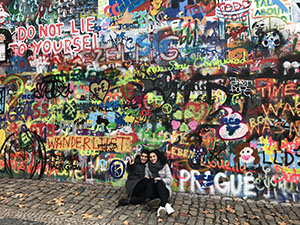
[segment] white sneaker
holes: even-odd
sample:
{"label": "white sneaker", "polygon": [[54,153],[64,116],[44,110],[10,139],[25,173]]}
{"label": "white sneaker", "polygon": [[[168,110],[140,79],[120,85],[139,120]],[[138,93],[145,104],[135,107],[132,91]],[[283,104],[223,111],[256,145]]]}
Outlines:
{"label": "white sneaker", "polygon": [[160,206],[157,211],[157,217],[164,217],[166,215],[166,211],[165,207]]}
{"label": "white sneaker", "polygon": [[173,211],[175,211],[169,203],[166,203],[165,208],[167,212],[168,216],[169,215],[173,213],[175,212]]}

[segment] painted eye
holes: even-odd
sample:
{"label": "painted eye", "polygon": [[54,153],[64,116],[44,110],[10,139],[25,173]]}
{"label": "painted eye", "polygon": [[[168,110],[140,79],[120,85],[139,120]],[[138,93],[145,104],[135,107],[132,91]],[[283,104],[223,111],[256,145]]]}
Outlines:
{"label": "painted eye", "polygon": [[251,153],[250,152],[248,149],[247,153]]}

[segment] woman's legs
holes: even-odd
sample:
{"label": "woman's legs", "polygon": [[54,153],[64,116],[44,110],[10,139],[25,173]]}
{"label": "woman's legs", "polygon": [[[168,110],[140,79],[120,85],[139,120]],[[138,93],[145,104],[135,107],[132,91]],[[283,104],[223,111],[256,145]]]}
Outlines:
{"label": "woman's legs", "polygon": [[154,183],[154,193],[155,197],[158,197],[161,201],[160,206],[165,207],[165,206],[168,201],[169,195],[169,191],[166,187],[165,183],[161,180],[159,180]]}
{"label": "woman's legs", "polygon": [[169,215],[173,213],[174,211],[174,210],[170,204],[169,205],[168,200],[170,195],[169,191],[166,187],[165,183],[161,180],[158,180],[154,185],[154,194],[158,197],[159,197],[161,201],[160,206],[157,212],[157,216],[159,217],[163,217],[166,213]]}
{"label": "woman's legs", "polygon": [[153,191],[153,189],[154,181],[151,179],[144,178],[137,183],[133,191],[130,201],[131,204],[138,204],[143,203],[146,199],[151,198]]}

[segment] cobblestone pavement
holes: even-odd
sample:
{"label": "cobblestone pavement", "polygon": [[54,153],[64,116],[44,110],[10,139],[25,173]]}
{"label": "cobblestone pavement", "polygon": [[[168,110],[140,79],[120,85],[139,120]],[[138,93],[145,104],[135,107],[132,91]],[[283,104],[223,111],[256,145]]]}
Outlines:
{"label": "cobblestone pavement", "polygon": [[156,219],[156,211],[145,211],[142,206],[136,206],[134,205],[115,208],[116,203],[119,198],[126,195],[124,188],[115,187],[98,184],[74,183],[69,183],[41,180],[31,180],[0,178],[0,225],[10,225],[33,224],[37,225],[52,224],[61,224],[65,225],[84,224],[112,224],[147,224],[151,225],[158,224],[174,225],[186,224],[190,225],[229,224],[278,224],[282,225],[289,224],[300,224],[300,204],[283,203],[262,201],[256,201],[247,199],[201,195],[182,193],[174,193],[171,202],[175,210],[175,213],[160,220]]}

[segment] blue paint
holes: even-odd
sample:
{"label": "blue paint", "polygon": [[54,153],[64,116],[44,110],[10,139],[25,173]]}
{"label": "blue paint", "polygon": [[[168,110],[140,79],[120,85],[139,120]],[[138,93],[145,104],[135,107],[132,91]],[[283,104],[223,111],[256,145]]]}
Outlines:
{"label": "blue paint", "polygon": [[288,8],[279,0],[272,0],[272,4],[274,4],[278,6],[280,8],[285,12],[288,13]]}
{"label": "blue paint", "polygon": [[0,87],[0,114],[3,114],[5,109],[5,87]]}
{"label": "blue paint", "polygon": [[143,51],[139,50],[139,55],[141,56],[145,56],[150,54],[151,50],[151,45],[145,41],[147,41],[148,40],[144,40],[148,38],[148,35],[142,35],[138,37],[137,36],[136,42],[138,45]]}
{"label": "blue paint", "polygon": [[203,186],[207,187],[213,185],[213,176],[211,175],[202,174],[200,175],[195,175],[195,179],[197,180],[201,180],[202,182],[200,183],[202,187]]}
{"label": "blue paint", "polygon": [[144,0],[111,0],[109,1],[109,5],[111,5],[111,6],[117,3],[119,3],[118,7],[115,9],[118,9],[121,13],[122,15],[126,10],[127,8],[129,12],[130,12],[136,8],[141,5],[146,1]]}

